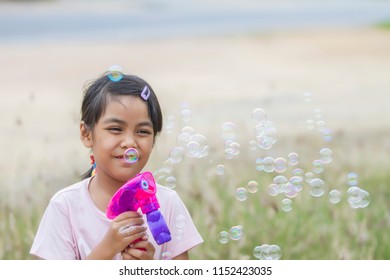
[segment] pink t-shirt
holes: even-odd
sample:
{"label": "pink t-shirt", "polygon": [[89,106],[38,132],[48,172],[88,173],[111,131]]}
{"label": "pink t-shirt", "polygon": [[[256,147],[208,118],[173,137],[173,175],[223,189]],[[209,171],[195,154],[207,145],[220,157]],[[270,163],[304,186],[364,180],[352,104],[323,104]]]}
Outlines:
{"label": "pink t-shirt", "polygon": [[[32,246],[30,253],[44,259],[53,259],[57,260],[66,259],[85,259],[91,251],[102,239],[106,233],[111,222],[101,210],[97,208],[90,197],[88,189],[90,178],[82,181],[61,190],[53,196],[43,216]],[[186,207],[176,192],[160,185],[157,185],[157,191],[156,195],[160,205],[160,210],[171,232],[172,240],[160,246],[156,244],[148,228],[149,239],[153,244],[156,249],[154,259],[167,259],[172,258],[186,251],[203,242],[203,240],[196,228]],[[119,253],[114,259],[122,259]],[[146,215],[144,216],[146,226]]]}

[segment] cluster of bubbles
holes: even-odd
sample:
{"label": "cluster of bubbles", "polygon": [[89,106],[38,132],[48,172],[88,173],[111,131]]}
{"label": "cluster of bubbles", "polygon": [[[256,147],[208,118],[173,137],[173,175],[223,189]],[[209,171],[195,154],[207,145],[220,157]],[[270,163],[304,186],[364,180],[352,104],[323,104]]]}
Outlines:
{"label": "cluster of bubbles", "polygon": [[[265,189],[270,196],[283,196],[280,202],[280,209],[285,212],[293,211],[293,199],[301,192],[306,189],[312,197],[320,197],[327,194],[330,204],[336,204],[340,202],[342,197],[342,191],[335,189],[329,190],[329,186],[323,179],[327,166],[333,161],[333,152],[329,145],[332,140],[331,130],[327,126],[320,109],[315,109],[313,118],[306,120],[306,129],[319,132],[321,137],[325,143],[325,147],[321,147],[308,169],[304,171],[300,166],[301,158],[297,152],[293,151],[284,156],[271,157],[273,156],[255,157],[255,169],[259,172],[274,173],[272,180]],[[168,159],[164,161],[161,168],[154,173],[157,181],[170,188],[175,188],[177,179],[171,174],[174,166],[180,164],[185,157],[196,158],[203,158],[208,156],[209,148],[206,137],[196,132],[189,124],[192,117],[191,109],[187,105],[182,107],[181,118],[184,124],[178,134],[175,147],[170,151]],[[255,108],[252,113],[252,118],[254,122],[254,138],[249,143],[249,150],[254,151],[270,150],[277,141],[277,130],[273,122],[268,119],[266,111],[262,108]],[[220,133],[223,140],[224,155],[225,159],[230,160],[237,158],[240,154],[241,147],[238,141],[238,129],[235,123],[229,121],[222,123]],[[351,208],[363,208],[369,205],[370,197],[368,192],[358,186],[357,173],[349,173],[347,177],[348,188],[347,195],[347,200]],[[265,244],[254,248],[253,254],[256,259],[272,260],[279,259],[282,254],[279,246]],[[237,201],[246,201],[249,195],[258,192],[259,184],[254,180],[249,180],[246,185],[237,187],[234,194]],[[231,227],[228,231],[222,230],[218,235],[218,240],[221,244],[225,244],[232,240],[240,240],[244,233],[242,225]],[[167,133],[173,132],[176,124],[175,116],[168,116],[165,127]],[[215,173],[219,176],[224,176],[226,172],[224,164],[217,164]],[[304,95],[304,102],[310,103],[312,99],[312,94],[307,91]]]}
{"label": "cluster of bubbles", "polygon": [[260,260],[276,260],[280,259],[282,255],[282,251],[280,247],[278,245],[274,245],[264,244],[262,245],[257,246],[253,249],[253,253],[254,257]]}
{"label": "cluster of bubbles", "polygon": [[[207,139],[204,135],[198,133],[188,124],[191,119],[191,111],[187,104],[183,107],[181,112],[182,120],[185,126],[181,128],[176,139],[176,145],[170,151],[168,159],[164,161],[161,168],[154,173],[156,180],[167,187],[172,189],[176,187],[176,178],[172,174],[174,166],[180,164],[186,156],[190,158],[206,158],[209,152],[209,147]],[[172,116],[168,116],[166,127],[170,134],[175,126],[175,118]]]}
{"label": "cluster of bubbles", "polygon": [[226,159],[232,159],[238,157],[240,153],[240,145],[237,141],[237,128],[235,123],[231,122],[226,122],[222,124],[221,129],[221,135],[224,141],[224,154]]}
{"label": "cluster of bubbles", "polygon": [[231,240],[237,241],[241,239],[243,235],[243,227],[240,225],[235,225],[237,226],[233,226],[228,230],[230,231],[223,231],[219,232],[218,237],[218,241],[223,244],[225,244],[229,242]]}
{"label": "cluster of bubbles", "polygon": [[358,176],[356,173],[352,172],[347,175],[347,181],[349,186],[350,186],[347,191],[347,200],[351,208],[364,208],[368,206],[370,202],[370,197],[369,193],[365,190],[359,187],[358,186]]}

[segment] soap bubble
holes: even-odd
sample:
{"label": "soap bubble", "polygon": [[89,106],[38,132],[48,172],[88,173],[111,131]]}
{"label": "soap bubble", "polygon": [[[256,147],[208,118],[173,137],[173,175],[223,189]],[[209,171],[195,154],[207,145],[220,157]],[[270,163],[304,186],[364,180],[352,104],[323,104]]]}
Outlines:
{"label": "soap bubble", "polygon": [[303,95],[304,102],[306,103],[310,103],[312,99],[312,94],[309,92],[305,92]]}
{"label": "soap bubble", "polygon": [[264,123],[266,120],[267,115],[265,110],[261,108],[258,108],[254,109],[252,114],[253,118],[256,123]]}
{"label": "soap bubble", "polygon": [[282,254],[281,249],[279,246],[275,245],[263,244],[264,245],[257,246],[254,248],[253,253],[254,257],[261,260],[279,260]]}
{"label": "soap bubble", "polygon": [[309,184],[310,186],[310,194],[315,197],[319,197],[323,195],[325,193],[326,185],[324,181],[318,178],[314,178],[316,179],[312,179]]}
{"label": "soap bubble", "polygon": [[288,154],[288,161],[289,165],[292,165],[293,166],[298,164],[299,162],[299,155],[297,153],[293,152],[292,152]]}
{"label": "soap bubble", "polygon": [[172,253],[170,251],[166,251],[162,253],[162,259],[165,260],[171,260],[172,258]]}
{"label": "soap bubble", "polygon": [[129,148],[124,152],[123,159],[126,163],[133,163],[137,162],[139,158],[139,154],[137,150],[138,149],[133,148]]}
{"label": "soap bubble", "polygon": [[218,241],[223,244],[225,244],[229,242],[230,238],[230,234],[226,231],[221,231],[218,235]]}
{"label": "soap bubble", "polygon": [[272,157],[266,157],[263,159],[264,171],[267,172],[273,172],[275,170],[274,163],[274,158]]}
{"label": "soap bubble", "polygon": [[292,200],[288,198],[284,198],[281,202],[281,209],[286,212],[288,212],[292,210]]}
{"label": "soap bubble", "polygon": [[310,130],[311,130],[315,128],[315,124],[314,120],[312,120],[310,119],[306,121],[306,128]]}
{"label": "soap bubble", "polygon": [[317,159],[313,161],[313,167],[312,171],[317,174],[322,173],[324,170],[324,162],[321,160]]}
{"label": "soap bubble", "polygon": [[256,170],[261,171],[265,170],[264,169],[264,167],[263,158],[257,158],[255,162],[256,162]]}
{"label": "soap bubble", "polygon": [[237,200],[240,201],[245,201],[247,199],[248,193],[247,189],[242,187],[238,187],[240,188],[237,188],[235,193],[236,197]]}
{"label": "soap bubble", "polygon": [[341,192],[338,190],[337,190],[334,189],[329,192],[329,202],[333,204],[336,204],[340,202],[341,198]]}
{"label": "soap bubble", "polygon": [[224,175],[225,173],[225,166],[223,165],[217,165],[216,170],[217,175]]}
{"label": "soap bubble", "polygon": [[192,114],[191,109],[187,108],[183,108],[181,112],[181,116],[184,123],[186,123],[190,122],[192,118]]}
{"label": "soap bubble", "polygon": [[355,186],[348,188],[347,195],[347,200],[350,205],[351,208],[364,208],[368,206],[370,202],[370,196],[368,192],[356,186]]}
{"label": "soap bubble", "polygon": [[165,178],[165,185],[167,188],[174,189],[176,186],[176,178],[173,176],[169,176]]}
{"label": "soap bubble", "polygon": [[120,81],[123,77],[122,71],[122,67],[121,67],[118,65],[113,65],[109,67],[108,72],[108,77],[111,81],[116,82]]}
{"label": "soap bubble", "polygon": [[357,173],[353,172],[351,172],[347,174],[347,182],[349,186],[356,186],[358,183],[358,177]]}
{"label": "soap bubble", "polygon": [[226,122],[222,124],[221,129],[222,138],[225,140],[235,140],[236,138],[236,125],[232,122]]}
{"label": "soap bubble", "polygon": [[174,164],[177,164],[181,162],[184,156],[184,149],[181,147],[174,147],[170,152],[170,158]]}
{"label": "soap bubble", "polygon": [[241,226],[234,226],[230,228],[229,233],[231,239],[233,240],[237,240],[241,239],[243,233],[242,228]]}
{"label": "soap bubble", "polygon": [[256,193],[258,190],[258,183],[255,181],[249,181],[247,185],[247,189],[249,193]]}
{"label": "soap bubble", "polygon": [[287,167],[287,160],[281,157],[277,157],[279,158],[274,159],[274,170],[279,173],[282,173],[286,171]]}
{"label": "soap bubble", "polygon": [[330,163],[332,160],[332,150],[328,148],[322,148],[319,153],[320,157],[320,160],[325,163]]}

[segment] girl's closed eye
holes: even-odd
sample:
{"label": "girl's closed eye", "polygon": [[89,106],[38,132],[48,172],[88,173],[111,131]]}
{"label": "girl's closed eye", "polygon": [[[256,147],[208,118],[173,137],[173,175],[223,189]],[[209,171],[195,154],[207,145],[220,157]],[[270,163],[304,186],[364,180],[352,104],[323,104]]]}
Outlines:
{"label": "girl's closed eye", "polygon": [[108,128],[107,129],[107,130],[113,132],[114,133],[118,133],[122,132],[122,128],[118,127],[110,127]]}

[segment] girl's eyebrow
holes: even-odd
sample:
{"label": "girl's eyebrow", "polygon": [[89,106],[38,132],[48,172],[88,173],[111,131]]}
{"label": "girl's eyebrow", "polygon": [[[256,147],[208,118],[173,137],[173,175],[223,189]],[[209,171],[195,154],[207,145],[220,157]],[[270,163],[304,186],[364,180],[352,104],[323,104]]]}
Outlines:
{"label": "girl's eyebrow", "polygon": [[115,123],[121,124],[123,125],[127,123],[126,121],[113,117],[111,117],[103,121],[104,124]]}

